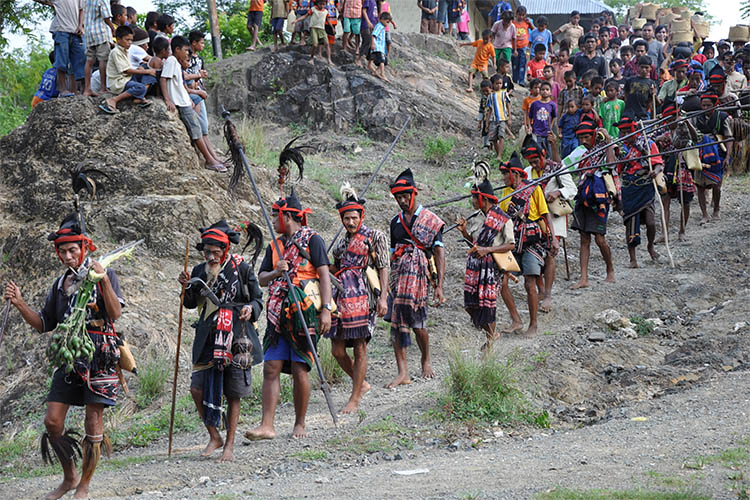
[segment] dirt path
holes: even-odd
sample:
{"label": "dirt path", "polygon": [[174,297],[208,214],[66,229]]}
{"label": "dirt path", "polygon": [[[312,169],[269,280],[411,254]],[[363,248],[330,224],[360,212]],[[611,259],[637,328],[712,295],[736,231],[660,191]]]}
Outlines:
{"label": "dirt path", "polygon": [[[672,244],[677,268],[646,262],[645,246],[638,249],[643,269],[626,271],[627,254],[619,215],[612,216],[608,238],[613,249],[618,283],[603,285],[603,262],[592,251],[592,288],[570,293],[562,261],[559,257],[554,311],[541,317],[540,334],[533,342],[509,337],[496,346],[501,356],[516,355],[530,362],[529,392],[536,403],[551,412],[552,429],[510,429],[442,423],[428,416],[447,370],[447,354],[454,343],[470,353],[479,349],[480,335],[469,327],[460,303],[463,264],[461,246],[449,235],[448,305],[429,313],[437,378],[388,391],[381,387],[395,372],[387,336],[381,327],[369,347],[371,359],[368,376],[375,389],[364,398],[360,413],[345,417],[338,429],[333,429],[320,391],[313,391],[308,422],[311,438],[301,441],[289,439],[293,410],[289,403],[281,406],[276,418],[280,439],[237,447],[235,464],[221,465],[195,457],[206,437],[201,432],[176,435],[177,454],[167,461],[165,441],[120,452],[96,474],[92,490],[95,497],[170,498],[297,498],[302,497],[407,498],[526,498],[557,485],[579,488],[693,488],[716,498],[733,498],[726,466],[705,463],[702,471],[681,467],[734,446],[748,435],[750,345],[747,304],[750,296],[747,268],[749,228],[739,222],[750,200],[746,179],[730,179],[726,186],[721,220],[698,228],[695,204],[688,242]],[[665,323],[650,335],[631,339],[592,323],[594,314],[612,307],[625,316],[657,317]],[[7,498],[34,498],[55,485],[59,476],[4,481],[1,487]],[[334,400],[342,407],[348,397],[348,381],[334,386]],[[573,232],[568,248],[574,276],[578,246]],[[513,289],[522,317],[528,318],[520,284]],[[418,373],[418,349],[409,350],[411,375]],[[258,422],[258,413],[243,416],[241,432]],[[403,478],[392,472],[424,468],[430,472]],[[604,342],[588,341],[591,332],[603,330]],[[505,322],[508,313],[499,308],[498,321]],[[385,199],[375,207],[393,207]],[[446,219],[458,209],[443,210]]]}

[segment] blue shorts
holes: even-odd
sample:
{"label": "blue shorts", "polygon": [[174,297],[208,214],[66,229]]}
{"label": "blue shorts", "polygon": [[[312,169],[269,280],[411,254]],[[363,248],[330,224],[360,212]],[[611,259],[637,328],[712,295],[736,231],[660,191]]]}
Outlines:
{"label": "blue shorts", "polygon": [[132,79],[125,84],[123,92],[126,92],[132,96],[137,99],[144,99],[147,91],[147,87],[143,84]]}
{"label": "blue shorts", "polygon": [[58,31],[52,33],[54,42],[55,56],[54,67],[59,70],[69,75],[74,75],[76,80],[84,78],[85,55],[83,46],[82,37],[73,33]]}
{"label": "blue shorts", "polygon": [[278,361],[276,360],[298,362],[306,365],[306,361],[296,354],[287,340],[280,336],[277,345],[271,345],[264,353],[264,361]]}
{"label": "blue shorts", "polygon": [[260,27],[262,24],[263,10],[259,11],[248,11],[247,18],[247,27],[254,25]]}
{"label": "blue shorts", "polygon": [[271,20],[272,32],[281,32],[283,31],[284,23],[286,19],[284,18],[272,18]]}

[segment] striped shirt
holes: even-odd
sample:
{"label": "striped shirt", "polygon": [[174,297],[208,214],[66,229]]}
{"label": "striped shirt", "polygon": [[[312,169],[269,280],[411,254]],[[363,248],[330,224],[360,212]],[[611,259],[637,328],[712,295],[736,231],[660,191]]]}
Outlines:
{"label": "striped shirt", "polygon": [[496,92],[491,93],[487,101],[487,105],[490,110],[490,121],[496,122],[501,121],[507,121],[509,113],[508,106],[510,101],[505,90],[501,90]]}
{"label": "striped shirt", "polygon": [[84,35],[86,46],[91,47],[111,41],[112,33],[109,27],[104,21],[107,18],[112,18],[109,1],[103,0],[86,0],[85,7],[84,28]]}
{"label": "striped shirt", "polygon": [[385,26],[380,22],[378,22],[372,32],[372,36],[375,44],[375,52],[379,52],[385,55],[386,53],[386,39]]}

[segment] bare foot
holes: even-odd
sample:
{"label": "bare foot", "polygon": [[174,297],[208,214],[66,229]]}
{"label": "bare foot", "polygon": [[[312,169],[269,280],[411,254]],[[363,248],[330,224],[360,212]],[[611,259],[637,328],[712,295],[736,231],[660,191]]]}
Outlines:
{"label": "bare foot", "polygon": [[714,211],[711,217],[711,220],[715,221],[720,219],[720,214],[718,211]]}
{"label": "bare foot", "polygon": [[305,428],[304,424],[295,424],[294,428],[293,429],[292,437],[296,439],[306,438],[308,435]]}
{"label": "bare foot", "polygon": [[221,438],[211,438],[209,442],[203,451],[200,455],[201,457],[205,457],[209,456],[216,450],[223,446],[225,444]]}
{"label": "bare foot", "polygon": [[391,82],[390,81],[387,77],[383,76],[384,77],[381,77],[383,81],[387,82]]}
{"label": "bare foot", "polygon": [[581,278],[578,282],[570,287],[570,289],[576,289],[585,288],[589,286],[589,283],[587,279]]}
{"label": "bare foot", "polygon": [[350,398],[348,402],[345,406],[340,412],[342,414],[350,414],[356,412],[358,408],[360,400],[356,399]]}
{"label": "bare foot", "polygon": [[422,365],[422,377],[427,379],[431,379],[435,377],[435,374],[429,362],[427,362]]}
{"label": "bare foot", "polygon": [[699,224],[702,225],[706,224],[710,222],[710,220],[708,216],[703,216],[701,219]]}
{"label": "bare foot", "polygon": [[685,233],[683,232],[679,232],[678,235],[678,241],[683,242],[681,241],[685,241]]}
{"label": "bare foot", "polygon": [[84,486],[80,484],[77,488],[73,497],[75,499],[85,499],[89,498],[89,487],[88,485]]}
{"label": "bare foot", "polygon": [[551,310],[551,298],[547,297],[545,297],[541,302],[539,305],[539,310],[544,313],[549,313]]}
{"label": "bare foot", "polygon": [[604,281],[606,283],[615,283],[616,280],[615,279],[614,272],[609,272],[606,277]]}
{"label": "bare foot", "polygon": [[660,244],[665,242],[665,239],[663,235],[659,237],[653,242],[656,244]]}
{"label": "bare foot", "polygon": [[532,338],[536,336],[537,334],[537,327],[536,325],[532,326],[530,325],[529,327],[522,335],[523,338]]}
{"label": "bare foot", "polygon": [[648,247],[648,251],[651,258],[653,262],[659,262],[659,258],[660,258],[659,254],[654,249],[653,245],[649,245]]}
{"label": "bare foot", "polygon": [[473,88],[467,88],[466,91],[468,93],[473,93]]}
{"label": "bare foot", "polygon": [[636,269],[639,267],[637,261],[631,260],[628,266],[628,267],[632,269]]}
{"label": "bare foot", "polygon": [[370,391],[372,387],[371,386],[367,381],[363,381],[361,394],[363,395]]}
{"label": "bare foot", "polygon": [[225,447],[222,454],[216,461],[218,463],[225,463],[234,461],[233,448],[233,447],[229,448]]}
{"label": "bare foot", "polygon": [[520,321],[514,321],[511,325],[502,329],[501,328],[501,333],[506,333],[508,334],[515,333],[522,329],[523,325]]}
{"label": "bare foot", "polygon": [[84,91],[83,94],[84,96],[93,97],[97,97],[102,95],[103,94],[99,92],[95,92],[91,90],[87,90],[89,91]]}
{"label": "bare foot", "polygon": [[274,439],[276,435],[273,426],[268,427],[261,425],[254,429],[248,430],[244,435],[245,438],[249,440],[257,440]]}
{"label": "bare foot", "polygon": [[45,496],[45,500],[56,500],[64,496],[68,492],[76,488],[80,480],[79,476],[76,473],[76,477],[70,481],[64,481],[54,490],[49,493]]}
{"label": "bare foot", "polygon": [[403,374],[399,373],[392,381],[385,385],[385,388],[390,389],[394,388],[400,385],[407,385],[411,384],[411,380],[407,372]]}

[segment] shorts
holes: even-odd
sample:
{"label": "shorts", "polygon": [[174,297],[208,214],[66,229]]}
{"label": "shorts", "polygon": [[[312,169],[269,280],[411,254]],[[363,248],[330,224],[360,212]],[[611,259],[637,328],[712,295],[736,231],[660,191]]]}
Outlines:
{"label": "shorts", "polygon": [[505,61],[510,62],[511,60],[512,49],[508,47],[504,48],[495,48],[495,59],[497,64],[501,59],[501,58],[507,60]]}
{"label": "shorts", "polygon": [[93,392],[78,374],[74,372],[66,373],[62,368],[58,368],[53,374],[51,386],[47,398],[47,402],[56,402],[76,406],[82,406],[92,404],[102,404],[106,406],[113,406],[117,403],[112,399],[106,398]]}
{"label": "shorts", "polygon": [[704,187],[711,187],[718,184],[720,184],[704,175],[702,171],[695,170],[697,171],[693,171],[693,178],[695,186]]}
{"label": "shorts", "polygon": [[606,235],[606,222],[603,223],[592,209],[584,206],[583,202],[576,202],[573,214],[573,221],[570,228],[588,234],[597,234]]}
{"label": "shorts", "polygon": [[282,337],[279,337],[277,345],[270,345],[264,353],[264,361],[277,361],[277,360],[290,362],[298,362],[307,365],[305,360],[300,357],[292,348],[288,341]]}
{"label": "shorts", "polygon": [[456,16],[454,16],[448,15],[448,23],[451,24],[457,24],[460,19],[460,15]]}
{"label": "shorts", "polygon": [[146,94],[147,89],[144,84],[132,79],[126,83],[122,92],[126,92],[136,99],[144,99]]}
{"label": "shorts", "polygon": [[284,23],[286,19],[287,18],[272,18],[271,21],[272,32],[282,32],[284,27]]}
{"label": "shorts", "polygon": [[257,26],[261,26],[262,22],[263,15],[263,11],[248,11],[247,18],[247,25],[249,26],[253,25]]}
{"label": "shorts", "polygon": [[522,253],[520,260],[517,254],[513,253],[518,263],[520,263],[521,273],[524,276],[541,276],[544,264],[538,257],[527,250]]}
{"label": "shorts", "polygon": [[469,71],[472,75],[475,74],[480,73],[485,79],[489,79],[489,74],[488,69],[486,66],[482,69],[472,65]]}
{"label": "shorts", "polygon": [[109,43],[106,42],[98,45],[87,46],[86,50],[85,55],[87,59],[97,59],[100,63],[108,61],[109,54],[111,49]]}
{"label": "shorts", "polygon": [[76,79],[82,79],[84,75],[85,58],[82,37],[73,33],[59,31],[52,33],[53,37],[55,54],[54,67],[58,70],[70,75],[74,75]]}
{"label": "shorts", "polygon": [[198,114],[198,119],[201,129],[202,135],[208,135],[208,122],[205,101],[199,96],[195,94],[189,94],[190,97],[194,105],[196,104],[200,104],[200,111]]}
{"label": "shorts", "polygon": [[498,122],[491,122],[489,126],[488,136],[488,140],[491,142],[499,141],[500,139],[504,138],[505,134],[505,121],[500,121]]}
{"label": "shorts", "polygon": [[202,133],[198,117],[191,106],[178,106],[177,108],[181,119],[185,125],[191,140],[197,140],[202,137]]}
{"label": "shorts", "polygon": [[[308,32],[309,30],[310,18],[306,18],[300,22],[296,22],[294,25],[294,33]],[[305,14],[296,14],[298,18]]]}
{"label": "shorts", "polygon": [[440,27],[436,19],[426,19],[422,18],[420,25],[420,33],[440,34]]}
{"label": "shorts", "polygon": [[386,65],[388,64],[387,56],[384,53],[380,52],[371,52],[370,56],[373,63],[378,68],[381,64]]}
{"label": "shorts", "polygon": [[321,28],[311,28],[311,41],[313,46],[317,46],[319,42],[320,43],[327,44],[328,38],[327,33],[326,35],[325,29]]}
{"label": "shorts", "polygon": [[[228,398],[237,399],[247,397],[252,394],[251,377],[251,369],[249,368],[244,370],[232,365],[224,367],[223,374],[223,394]],[[202,375],[205,370],[192,371],[190,388],[203,389],[203,379]]]}
{"label": "shorts", "polygon": [[344,33],[351,33],[355,35],[359,35],[361,30],[361,18],[348,18],[344,17],[342,25]]}

